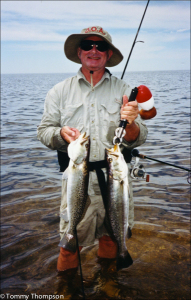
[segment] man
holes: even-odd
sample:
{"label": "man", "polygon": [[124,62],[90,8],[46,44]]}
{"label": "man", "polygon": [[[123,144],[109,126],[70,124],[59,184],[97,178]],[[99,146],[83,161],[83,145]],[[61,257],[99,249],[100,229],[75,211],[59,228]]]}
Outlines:
{"label": "man", "polygon": [[[125,82],[111,75],[105,67],[111,67],[117,65],[122,61],[123,57],[121,53],[112,43],[112,39],[108,32],[97,26],[93,26],[82,30],[81,34],[72,34],[66,39],[64,49],[66,57],[71,60],[82,65],[76,76],[67,79],[54,86],[48,93],[45,102],[44,112],[40,126],[38,128],[38,137],[43,144],[54,150],[59,150],[59,155],[66,153],[68,144],[78,138],[82,132],[86,132],[90,137],[91,144],[90,155],[90,162],[104,160],[105,156],[105,148],[112,148],[115,129],[119,126],[120,119],[124,119],[128,120],[128,124],[126,128],[126,134],[121,145],[121,149],[127,149],[127,162],[130,162],[131,157],[128,153],[134,148],[144,143],[147,135],[147,129],[140,117],[138,113],[138,106],[136,101],[128,102],[128,98],[132,89]],[[109,236],[104,224],[105,211],[96,174],[93,170],[90,174],[88,192],[91,203],[82,221],[78,224],[77,229],[80,249],[94,243],[95,239],[99,239],[99,243],[98,256],[102,258],[115,258],[117,253],[117,245]],[[78,262],[77,253],[72,253],[61,247],[57,265],[58,272],[78,267]],[[63,213],[67,208],[67,201],[66,197],[67,181],[66,176],[63,176],[62,185],[62,194],[60,212]],[[130,191],[131,195],[129,209],[129,226],[131,230],[134,223],[134,211],[132,189],[130,182]],[[67,229],[68,223],[61,219],[60,224],[60,234],[61,240]]]}

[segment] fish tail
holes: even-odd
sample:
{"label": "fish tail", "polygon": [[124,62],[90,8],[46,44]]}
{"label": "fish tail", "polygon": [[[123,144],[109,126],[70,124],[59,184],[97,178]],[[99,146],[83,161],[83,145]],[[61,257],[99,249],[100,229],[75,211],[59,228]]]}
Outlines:
{"label": "fish tail", "polygon": [[116,264],[117,270],[118,271],[124,268],[126,268],[132,265],[133,263],[133,261],[128,251],[126,251],[124,255],[118,255]]}
{"label": "fish tail", "polygon": [[62,247],[70,251],[71,252],[75,253],[77,249],[76,237],[72,235],[69,235],[69,238],[68,235],[69,234],[65,234],[63,238],[61,240],[58,246],[61,247]]}

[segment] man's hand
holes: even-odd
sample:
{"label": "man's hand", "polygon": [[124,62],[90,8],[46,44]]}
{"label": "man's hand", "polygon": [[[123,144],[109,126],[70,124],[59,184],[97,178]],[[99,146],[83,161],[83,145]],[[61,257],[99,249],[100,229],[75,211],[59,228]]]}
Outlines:
{"label": "man's hand", "polygon": [[134,101],[128,102],[128,98],[125,94],[123,97],[123,104],[121,108],[121,120],[124,119],[125,119],[129,122],[128,123],[125,129],[126,130],[126,134],[124,137],[124,139],[128,142],[132,143],[133,142],[138,138],[140,131],[140,129],[138,125],[134,121],[137,117],[139,113],[138,105],[136,101]]}
{"label": "man's hand", "polygon": [[60,134],[64,140],[68,143],[70,143],[78,138],[80,135],[81,134],[78,129],[69,127],[70,126],[65,126],[60,130]]}
{"label": "man's hand", "polygon": [[134,101],[128,102],[128,98],[125,94],[123,97],[123,104],[121,108],[121,120],[124,119],[126,119],[130,125],[131,124],[133,123],[133,122],[137,117],[139,113],[138,105],[137,101]]}

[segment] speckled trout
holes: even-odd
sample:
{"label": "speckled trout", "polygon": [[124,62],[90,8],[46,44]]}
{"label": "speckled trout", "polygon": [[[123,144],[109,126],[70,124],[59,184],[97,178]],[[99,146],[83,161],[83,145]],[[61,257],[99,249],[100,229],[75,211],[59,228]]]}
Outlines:
{"label": "speckled trout", "polygon": [[107,195],[106,212],[107,218],[109,222],[111,232],[113,237],[117,243],[118,247],[117,262],[117,270],[129,267],[133,262],[133,261],[127,249],[126,245],[126,241],[128,226],[129,202],[129,196],[128,173],[128,167],[121,152],[118,143],[111,149],[106,149],[107,171]]}
{"label": "speckled trout", "polygon": [[84,133],[79,136],[79,138],[69,144],[68,149],[68,155],[70,159],[69,164],[67,171],[67,176],[68,180],[67,185],[67,216],[63,217],[67,221],[69,221],[69,223],[67,231],[63,238],[60,242],[59,246],[65,248],[70,251],[76,252],[76,238],[75,231],[78,224],[84,216],[86,209],[88,205],[87,200],[88,187],[89,177],[89,163],[90,141],[89,136],[86,136],[86,133]]}

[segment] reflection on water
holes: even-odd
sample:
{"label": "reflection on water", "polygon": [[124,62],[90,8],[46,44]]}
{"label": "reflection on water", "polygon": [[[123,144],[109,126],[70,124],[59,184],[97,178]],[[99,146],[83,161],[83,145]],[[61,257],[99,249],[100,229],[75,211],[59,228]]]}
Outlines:
{"label": "reflection on water", "polygon": [[[1,202],[1,281],[2,294],[9,293],[15,295],[28,295],[32,298],[32,294],[43,295],[64,295],[65,299],[82,299],[82,295],[79,270],[74,274],[65,278],[57,276],[56,265],[59,250],[58,246],[59,238],[59,214],[61,183],[61,175],[58,171],[56,152],[50,150],[41,144],[36,138],[36,128],[40,121],[43,110],[44,99],[47,92],[54,84],[66,78],[68,74],[27,74],[23,75],[2,75],[2,101],[1,105],[2,119],[1,148],[2,146],[1,161],[2,165]],[[115,261],[102,261],[97,258],[97,244],[84,248],[81,253],[82,265],[86,298],[101,299],[189,299],[190,239],[190,188],[187,182],[187,172],[167,166],[146,160],[141,160],[150,176],[150,182],[134,181],[135,219],[135,225],[132,238],[126,242],[134,263],[130,268],[116,272]],[[151,90],[155,99],[155,104],[158,113],[154,119],[146,121],[149,131],[147,142],[139,148],[140,153],[171,163],[189,168],[190,161],[189,138],[189,88],[190,76],[188,71],[158,72],[127,73],[125,79],[132,87],[143,84],[147,85]]]}

